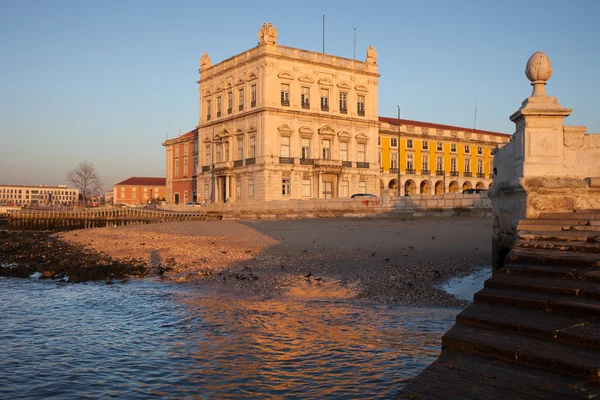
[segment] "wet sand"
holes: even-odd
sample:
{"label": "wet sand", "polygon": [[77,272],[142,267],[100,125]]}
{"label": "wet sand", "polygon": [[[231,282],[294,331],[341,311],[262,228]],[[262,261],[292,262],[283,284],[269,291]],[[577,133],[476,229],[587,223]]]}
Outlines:
{"label": "wet sand", "polygon": [[221,289],[265,297],[282,295],[315,298],[356,299],[378,303],[432,306],[464,306],[464,301],[447,294],[436,286],[453,277],[464,276],[490,263],[491,243],[491,221],[487,218],[462,217],[448,218],[382,218],[289,220],[277,221],[194,221],[62,232],[56,236],[119,259],[135,257],[145,259],[152,270],[165,272],[166,278],[174,282],[192,282]]}

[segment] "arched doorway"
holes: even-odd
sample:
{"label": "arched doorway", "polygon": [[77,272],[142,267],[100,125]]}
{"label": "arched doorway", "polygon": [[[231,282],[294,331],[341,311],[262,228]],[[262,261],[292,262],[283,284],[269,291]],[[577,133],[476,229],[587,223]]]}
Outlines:
{"label": "arched doorway", "polygon": [[476,189],[478,189],[485,190],[485,186],[482,182],[478,182],[476,185]]}
{"label": "arched doorway", "polygon": [[197,192],[195,189],[192,193],[192,200],[193,202],[197,202]]}
{"label": "arched doorway", "polygon": [[396,193],[394,194],[398,196],[399,194],[397,190],[397,181],[396,179],[392,179],[388,184],[388,189],[393,189]]}
{"label": "arched doorway", "polygon": [[435,185],[435,195],[440,196],[444,194],[444,182],[442,181],[437,181]]}
{"label": "arched doorway", "polygon": [[472,188],[472,184],[468,181],[467,181],[463,183],[462,188],[463,193],[464,191]]}
{"label": "arched doorway", "polygon": [[420,194],[429,195],[431,192],[431,183],[428,181],[430,180],[425,180],[421,182],[420,187]]}
{"label": "arched doorway", "polygon": [[412,179],[408,179],[410,180],[407,180],[404,186],[404,192],[405,196],[409,196],[417,193],[416,192],[417,187],[415,183]]}
{"label": "arched doorway", "polygon": [[459,188],[458,182],[456,181],[451,181],[449,187],[449,192],[452,193],[457,193]]}
{"label": "arched doorway", "polygon": [[175,204],[179,204],[180,198],[180,197],[179,193],[175,193],[174,196],[174,202]]}

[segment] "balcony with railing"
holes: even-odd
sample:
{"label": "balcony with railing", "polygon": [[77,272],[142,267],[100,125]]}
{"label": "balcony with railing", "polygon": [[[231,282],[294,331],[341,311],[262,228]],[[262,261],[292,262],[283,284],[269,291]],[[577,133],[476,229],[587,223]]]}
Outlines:
{"label": "balcony with railing", "polygon": [[421,171],[421,175],[428,175],[432,174],[430,172],[430,170],[426,169],[422,169]]}
{"label": "balcony with railing", "polygon": [[364,109],[362,110],[359,109],[357,113],[358,113],[358,116],[365,116],[365,112]]}
{"label": "balcony with railing", "polygon": [[407,168],[406,170],[406,174],[415,174],[415,169],[411,168]]}
{"label": "balcony with railing", "polygon": [[219,110],[217,113],[217,117],[220,117],[221,116],[221,112]]}
{"label": "balcony with railing", "polygon": [[227,113],[230,114],[232,113],[232,108],[228,108]]}
{"label": "balcony with railing", "polygon": [[253,157],[254,158],[248,158],[245,160],[245,164],[246,166],[250,165],[254,165],[256,161],[257,160]]}
{"label": "balcony with railing", "polygon": [[241,167],[245,164],[243,164],[243,160],[235,160],[234,163],[234,167]]}
{"label": "balcony with railing", "polygon": [[302,108],[305,109],[310,109],[310,103],[308,102],[302,102]]}
{"label": "balcony with railing", "polygon": [[384,173],[384,168],[382,167],[380,167],[380,173]]}
{"label": "balcony with railing", "polygon": [[342,167],[347,168],[352,168],[352,161],[342,161]]}
{"label": "balcony with railing", "polygon": [[207,116],[207,121],[210,121],[211,120],[211,116],[209,113]]}
{"label": "balcony with railing", "polygon": [[347,108],[341,108],[340,111],[341,114],[347,114]]}
{"label": "balcony with railing", "polygon": [[357,168],[369,168],[369,163],[367,162],[357,162]]}
{"label": "balcony with railing", "polygon": [[389,171],[389,173],[393,174],[397,174],[399,171],[399,169],[397,168],[390,168]]}
{"label": "balcony with railing", "polygon": [[470,172],[466,172],[466,170],[463,174],[464,177],[472,177],[472,173]]}
{"label": "balcony with railing", "polygon": [[327,105],[323,105],[322,103],[321,107],[321,111],[329,111],[329,106]]}
{"label": "balcony with railing", "polygon": [[214,169],[225,169],[232,168],[233,166],[233,162],[231,161],[221,161],[223,162],[218,162],[214,164]]}
{"label": "balcony with railing", "polygon": [[300,160],[300,165],[314,165],[315,161],[314,159],[302,158]]}
{"label": "balcony with railing", "polygon": [[453,176],[458,177],[459,175],[458,171],[451,171],[450,174],[450,176]]}
{"label": "balcony with railing", "polygon": [[294,158],[290,157],[279,157],[279,163],[282,164],[294,164]]}
{"label": "balcony with railing", "polygon": [[256,101],[251,101],[251,107],[255,107],[256,105]]}
{"label": "balcony with railing", "polygon": [[478,172],[477,175],[478,178],[485,178],[485,174],[481,172]]}
{"label": "balcony with railing", "polygon": [[490,173],[489,176],[490,179],[493,179],[494,178],[494,174],[492,173]]}
{"label": "balcony with railing", "polygon": [[315,166],[335,167],[340,167],[342,166],[342,162],[341,160],[321,159],[316,159],[315,162]]}
{"label": "balcony with railing", "polygon": [[281,105],[284,106],[290,106],[290,102],[289,99],[285,100],[287,99],[282,99],[281,101]]}
{"label": "balcony with railing", "polygon": [[239,111],[243,111],[244,107],[243,103],[242,105],[241,103],[239,106]]}
{"label": "balcony with railing", "polygon": [[439,176],[443,176],[445,175],[445,171],[443,170],[436,170],[436,175]]}
{"label": "balcony with railing", "polygon": [[210,166],[202,166],[202,172],[209,172],[210,170]]}

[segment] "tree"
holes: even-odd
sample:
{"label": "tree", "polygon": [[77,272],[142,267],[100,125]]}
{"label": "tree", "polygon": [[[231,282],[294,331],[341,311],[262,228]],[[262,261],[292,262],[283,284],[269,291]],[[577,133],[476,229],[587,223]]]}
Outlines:
{"label": "tree", "polygon": [[75,186],[79,191],[84,201],[86,201],[96,194],[100,194],[102,189],[103,183],[98,176],[94,164],[87,162],[81,162],[77,167],[67,173],[67,180]]}

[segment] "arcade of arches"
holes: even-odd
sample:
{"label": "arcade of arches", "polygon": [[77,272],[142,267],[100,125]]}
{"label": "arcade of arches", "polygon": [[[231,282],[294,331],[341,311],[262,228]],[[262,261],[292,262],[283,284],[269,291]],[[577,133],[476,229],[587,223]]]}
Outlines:
{"label": "arcade of arches", "polygon": [[[440,196],[446,193],[462,193],[467,190],[472,188],[483,190],[490,189],[492,184],[487,185],[480,181],[472,181],[460,178],[451,180],[412,179],[408,179],[401,182],[402,189],[400,194],[404,196],[417,195],[433,195]],[[386,179],[380,179],[380,191],[379,196],[381,196],[384,189],[391,189],[397,192],[397,179],[391,179],[386,183]]]}

